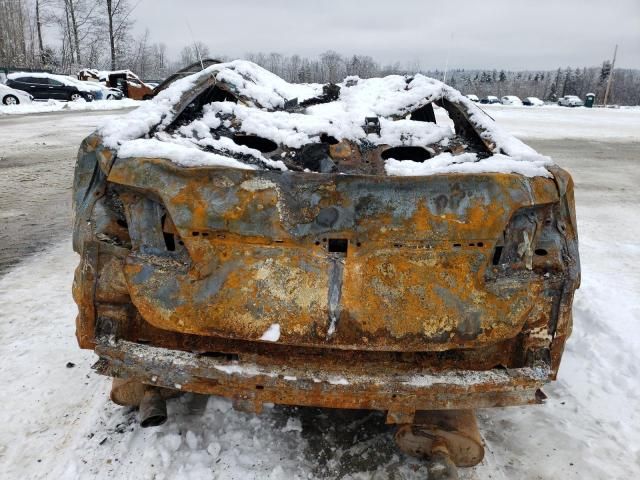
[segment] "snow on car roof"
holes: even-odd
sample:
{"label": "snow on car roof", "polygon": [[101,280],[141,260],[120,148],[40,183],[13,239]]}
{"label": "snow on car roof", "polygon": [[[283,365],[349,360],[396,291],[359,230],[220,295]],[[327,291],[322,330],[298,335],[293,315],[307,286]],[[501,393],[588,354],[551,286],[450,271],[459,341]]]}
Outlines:
{"label": "snow on car roof", "polygon": [[[385,170],[388,175],[422,175],[451,172],[511,172],[529,176],[551,176],[546,168],[552,162],[502,129],[470,100],[456,90],[437,80],[418,74],[411,76],[391,75],[386,77],[365,79],[347,77],[333,97],[327,95],[326,86],[319,84],[292,84],[251,62],[237,60],[231,62],[215,64],[202,71],[176,81],[154,98],[126,116],[103,125],[98,132],[105,146],[112,149],[121,157],[161,157],[183,166],[225,166],[287,170],[284,160],[288,151],[319,143],[328,136],[339,142],[351,142],[360,146],[360,150],[382,146],[436,147],[429,161],[419,162],[401,158],[386,158]],[[443,150],[457,134],[450,126],[411,119],[411,113],[435,101],[452,103],[461,108],[471,124],[486,144],[492,145],[493,156],[467,150],[460,156]],[[181,122],[178,126],[173,125],[180,113],[176,108],[184,97],[205,80],[234,95],[236,101],[211,101],[203,106],[199,115]],[[256,149],[234,143],[232,136],[239,133],[260,136],[278,145],[277,155],[270,156]],[[377,117],[379,131],[365,129],[365,118]]]}
{"label": "snow on car roof", "polygon": [[43,72],[12,72],[6,78],[14,80],[18,78],[24,77],[37,78],[49,78],[60,82],[68,86],[73,86],[78,87],[79,90],[88,91],[95,91],[97,88],[87,86],[86,83],[69,76],[54,74]]}

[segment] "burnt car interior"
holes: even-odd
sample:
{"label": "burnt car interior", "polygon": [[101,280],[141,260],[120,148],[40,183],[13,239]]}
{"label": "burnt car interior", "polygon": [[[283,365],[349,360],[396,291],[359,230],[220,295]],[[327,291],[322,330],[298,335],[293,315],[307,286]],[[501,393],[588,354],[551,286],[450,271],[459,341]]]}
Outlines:
{"label": "burnt car interior", "polygon": [[[231,120],[229,127],[221,126],[215,130],[215,136],[231,138],[236,144],[247,146],[261,152],[267,157],[283,161],[291,171],[310,171],[322,173],[338,173],[384,175],[383,160],[390,158],[399,158],[422,162],[440,153],[446,152],[457,154],[466,151],[471,151],[480,154],[479,158],[486,158],[492,154],[492,146],[484,142],[457,105],[445,99],[441,99],[423,105],[401,118],[437,124],[433,103],[446,111],[453,124],[456,134],[446,146],[436,144],[425,146],[400,146],[394,147],[380,146],[367,141],[355,142],[341,142],[326,133],[319,136],[319,142],[306,145],[298,149],[287,148],[261,136],[238,133],[237,125]],[[205,90],[185,108],[166,130],[170,134],[176,134],[181,128],[200,118],[203,113],[205,105],[215,102],[238,102],[238,98],[231,92],[215,85]],[[286,101],[284,110],[293,113],[303,113],[307,107],[335,101],[340,93],[340,85],[329,84],[325,86],[323,95],[300,102],[296,98]],[[362,119],[363,130],[367,133],[380,133],[379,121],[378,117],[367,117]],[[204,147],[208,152],[219,153],[250,163],[256,160],[227,150],[221,150],[211,147]]]}

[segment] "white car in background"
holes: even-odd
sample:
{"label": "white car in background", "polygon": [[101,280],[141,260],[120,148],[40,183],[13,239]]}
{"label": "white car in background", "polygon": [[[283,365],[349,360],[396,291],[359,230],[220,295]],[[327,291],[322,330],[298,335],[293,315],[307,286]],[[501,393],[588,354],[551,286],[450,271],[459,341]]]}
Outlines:
{"label": "white car in background", "polygon": [[501,99],[501,103],[504,105],[511,105],[522,106],[522,102],[519,97],[515,96],[503,96]]}
{"label": "white car in background", "polygon": [[103,86],[105,99],[110,100],[120,100],[124,97],[122,91],[117,88],[107,87]]}
{"label": "white car in background", "polygon": [[523,105],[528,106],[543,106],[544,102],[538,98],[536,97],[527,97],[522,101]]}
{"label": "white car in background", "polygon": [[0,84],[0,103],[3,105],[16,105],[20,104],[31,103],[33,99],[31,95],[25,92],[20,90],[14,89],[3,84]]}
{"label": "white car in background", "polygon": [[583,106],[584,102],[577,96],[573,95],[567,95],[563,97],[561,97],[558,101],[558,105],[563,106],[574,107]]}
{"label": "white car in background", "polygon": [[468,99],[474,102],[479,102],[479,99],[477,95],[473,94],[469,94],[465,95]]}

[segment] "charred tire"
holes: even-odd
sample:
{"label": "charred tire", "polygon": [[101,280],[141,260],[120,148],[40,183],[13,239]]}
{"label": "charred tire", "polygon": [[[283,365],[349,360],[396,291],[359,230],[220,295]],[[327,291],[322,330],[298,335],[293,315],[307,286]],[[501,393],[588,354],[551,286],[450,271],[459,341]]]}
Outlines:
{"label": "charred tire", "polygon": [[3,99],[3,104],[6,105],[17,105],[20,103],[18,98],[16,96],[12,95],[6,95]]}

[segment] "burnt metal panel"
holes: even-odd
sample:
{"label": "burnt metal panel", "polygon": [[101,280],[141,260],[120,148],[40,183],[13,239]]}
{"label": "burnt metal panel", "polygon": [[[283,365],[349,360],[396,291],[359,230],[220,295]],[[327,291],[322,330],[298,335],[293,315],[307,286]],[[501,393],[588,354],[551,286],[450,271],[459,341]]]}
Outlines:
{"label": "burnt metal panel", "polygon": [[263,403],[271,403],[339,408],[387,410],[408,412],[421,410],[468,409],[540,403],[540,397],[536,393],[549,377],[548,367],[543,365],[513,369],[500,369],[481,371],[439,371],[410,368],[401,373],[373,370],[365,363],[345,365],[337,372],[319,358],[306,364],[268,366],[164,349],[128,342],[100,342],[95,349],[102,359],[94,366],[99,373],[168,388],[224,396],[253,405],[253,411],[259,411]]}
{"label": "burnt metal panel", "polygon": [[[215,168],[180,168],[160,159],[117,159],[107,180],[153,198],[165,208],[190,260],[183,268],[170,268],[172,255],[139,247],[127,257],[124,270],[133,303],[148,323],[168,331],[258,341],[271,324],[280,324],[282,344],[369,350],[423,351],[478,347],[516,337],[528,324],[536,326],[553,315],[554,306],[562,292],[563,259],[558,255],[552,266],[533,270],[533,261],[522,261],[523,272],[492,267],[493,252],[508,226],[524,215],[523,210],[559,202],[557,185],[551,179],[502,174],[466,175],[440,175],[410,178],[255,171]],[[131,222],[153,237],[145,243],[157,247],[158,213]],[[338,269],[328,246],[337,239],[349,245]],[[520,230],[510,236],[508,263],[515,264],[523,255],[517,254]],[[156,231],[146,224],[155,217]],[[534,226],[544,218],[531,217]]]}

